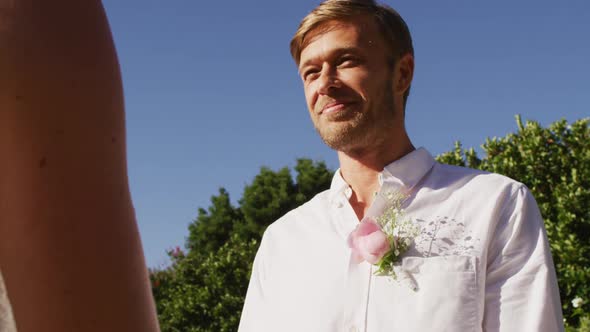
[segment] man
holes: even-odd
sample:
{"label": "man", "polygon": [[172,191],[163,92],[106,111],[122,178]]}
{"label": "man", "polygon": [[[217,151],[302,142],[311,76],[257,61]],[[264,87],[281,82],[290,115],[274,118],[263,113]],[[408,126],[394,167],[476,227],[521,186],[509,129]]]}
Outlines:
{"label": "man", "polygon": [[[557,283],[542,219],[535,201],[525,186],[504,176],[436,163],[424,148],[415,149],[405,130],[404,113],[414,69],[413,47],[409,31],[403,19],[392,9],[369,0],[326,0],[304,18],[291,43],[291,52],[299,69],[311,118],[323,141],[338,153],[340,168],[334,176],[331,188],[279,219],[266,230],[256,257],[240,325],[240,331],[556,331],[563,330]],[[386,238],[386,255],[373,241],[387,230],[366,230],[380,224],[375,221],[386,213],[402,211],[418,231],[411,239],[412,243],[405,253],[396,253],[401,235]],[[384,260],[400,254],[388,273],[376,273]],[[401,195],[405,198],[397,209],[390,210],[388,195]]]}

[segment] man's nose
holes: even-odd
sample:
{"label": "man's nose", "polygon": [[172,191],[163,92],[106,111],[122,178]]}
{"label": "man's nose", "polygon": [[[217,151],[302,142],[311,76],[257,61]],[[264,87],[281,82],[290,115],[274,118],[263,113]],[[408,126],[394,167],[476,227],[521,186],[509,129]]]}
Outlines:
{"label": "man's nose", "polygon": [[318,80],[318,94],[328,95],[331,89],[339,88],[341,85],[341,83],[337,76],[335,71],[327,68],[322,71]]}

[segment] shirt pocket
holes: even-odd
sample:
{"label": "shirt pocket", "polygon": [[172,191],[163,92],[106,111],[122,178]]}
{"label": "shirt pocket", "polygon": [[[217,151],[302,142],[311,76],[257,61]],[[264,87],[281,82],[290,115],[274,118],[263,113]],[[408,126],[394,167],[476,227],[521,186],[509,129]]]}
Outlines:
{"label": "shirt pocket", "polygon": [[401,264],[403,269],[408,272],[409,278],[413,278],[418,288],[415,292],[406,283],[394,281],[389,277],[383,276],[373,276],[374,286],[370,295],[367,325],[367,331],[390,331],[394,330],[409,331],[481,331],[478,317],[479,307],[477,300],[481,293],[478,281],[478,266],[477,258],[472,256],[438,256],[434,257],[405,257]]}

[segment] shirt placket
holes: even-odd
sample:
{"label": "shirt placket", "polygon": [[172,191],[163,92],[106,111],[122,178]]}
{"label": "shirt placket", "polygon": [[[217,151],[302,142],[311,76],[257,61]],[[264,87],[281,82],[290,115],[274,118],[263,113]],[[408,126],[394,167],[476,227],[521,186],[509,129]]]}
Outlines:
{"label": "shirt placket", "polygon": [[[376,217],[382,214],[389,205],[390,204],[386,198],[388,194],[398,192],[404,188],[404,184],[398,179],[391,176],[383,176],[383,173],[380,173],[378,178],[380,186],[380,190],[376,195],[374,200],[368,210],[366,214],[368,216]],[[368,312],[370,305],[371,297],[370,299],[371,288],[374,287],[373,283],[374,279],[373,272],[373,266],[366,262],[363,262],[362,265],[365,265],[367,271],[363,271],[366,279],[363,282],[363,288],[364,306],[363,311],[364,315],[362,320],[363,324],[358,330],[353,328],[350,331],[362,331],[367,332],[367,326]]]}
{"label": "shirt placket", "polygon": [[[365,262],[358,264],[351,260],[351,255],[349,255],[344,293],[343,314],[341,322],[341,329],[338,331],[362,332],[366,332],[366,322],[372,270],[371,265]],[[345,190],[335,204],[337,216],[342,223],[340,223],[342,236],[346,239],[348,235],[359,223],[358,219],[348,200],[350,195],[347,195]]]}
{"label": "shirt placket", "polygon": [[[345,295],[344,312],[342,322],[342,331],[359,332],[367,332],[367,313],[370,302],[370,294],[373,268],[368,262],[356,263],[352,261],[352,256],[350,255],[349,260],[345,290]],[[351,191],[350,187],[342,191],[334,203],[336,210],[339,230],[346,240],[349,233],[358,225],[359,221],[349,201]],[[403,184],[397,179],[389,177],[385,180],[382,174],[379,174],[379,184],[382,186],[377,194],[373,203],[367,211],[367,215],[376,216],[382,213],[387,204],[384,198],[387,192],[393,192],[403,187]]]}

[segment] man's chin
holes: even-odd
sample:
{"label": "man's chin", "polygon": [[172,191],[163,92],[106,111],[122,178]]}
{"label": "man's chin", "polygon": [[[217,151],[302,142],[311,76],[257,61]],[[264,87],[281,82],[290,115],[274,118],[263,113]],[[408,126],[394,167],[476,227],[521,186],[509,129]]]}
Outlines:
{"label": "man's chin", "polygon": [[344,134],[340,135],[320,135],[322,139],[327,146],[336,151],[347,152],[357,150],[360,142],[363,141],[362,138],[355,138],[354,135],[348,135]]}
{"label": "man's chin", "polygon": [[357,148],[359,144],[362,145],[367,139],[367,130],[363,124],[357,118],[352,120],[336,121],[328,121],[326,122],[320,121],[321,125],[319,126],[315,126],[316,130],[326,145],[335,150],[344,152]]}

